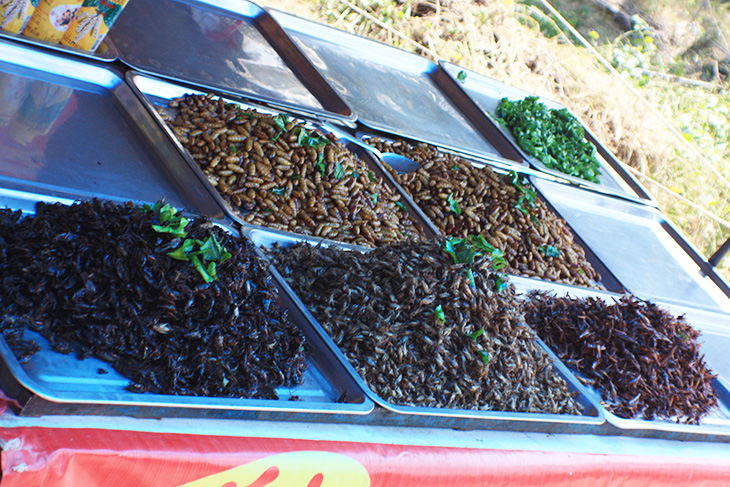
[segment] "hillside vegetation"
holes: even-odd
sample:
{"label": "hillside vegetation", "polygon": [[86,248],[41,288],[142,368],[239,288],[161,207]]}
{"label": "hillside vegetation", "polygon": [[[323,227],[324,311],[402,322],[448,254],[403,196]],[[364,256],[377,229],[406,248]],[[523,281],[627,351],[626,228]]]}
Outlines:
{"label": "hillside vegetation", "polygon": [[[624,163],[628,164],[664,210],[707,258],[730,236],[730,97],[727,90],[730,49],[724,33],[730,31],[729,1],[706,0],[683,2],[672,0],[601,1],[555,0],[553,6],[541,0],[514,1],[464,0],[264,0],[259,3],[412,51],[430,58],[447,60],[517,87],[560,102],[571,108]],[[727,279],[730,257],[720,265]],[[580,33],[575,36],[562,20],[566,20]]]}

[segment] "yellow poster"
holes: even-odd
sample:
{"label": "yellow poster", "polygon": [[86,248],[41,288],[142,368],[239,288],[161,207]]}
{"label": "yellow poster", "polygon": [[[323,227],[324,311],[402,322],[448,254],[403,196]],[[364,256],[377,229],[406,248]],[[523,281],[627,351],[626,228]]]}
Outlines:
{"label": "yellow poster", "polygon": [[248,487],[252,485],[259,487],[306,487],[313,485],[320,487],[370,487],[369,474],[361,464],[349,457],[337,453],[317,451],[301,451],[274,455],[179,486],[184,487]]}
{"label": "yellow poster", "polygon": [[95,51],[106,36],[115,21],[128,2],[128,0],[84,0],[82,6],[76,13],[73,20],[60,40],[60,44],[88,51]]}
{"label": "yellow poster", "polygon": [[0,0],[0,29],[13,33],[20,33],[26,24],[33,14],[37,5],[39,0]]}
{"label": "yellow poster", "polygon": [[58,42],[67,30],[83,0],[41,0],[33,15],[22,32],[22,34],[31,37],[50,42]]}

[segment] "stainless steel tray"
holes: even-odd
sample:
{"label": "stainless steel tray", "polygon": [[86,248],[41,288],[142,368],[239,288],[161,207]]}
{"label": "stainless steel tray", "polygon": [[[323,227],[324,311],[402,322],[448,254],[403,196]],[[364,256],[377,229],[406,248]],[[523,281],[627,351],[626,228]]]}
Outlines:
{"label": "stainless steel tray", "polygon": [[110,33],[118,49],[120,59],[135,69],[231,96],[250,98],[291,111],[309,113],[331,119],[351,121],[355,118],[351,110],[298,49],[266,11],[246,0],[135,0],[130,2]]}
{"label": "stainless steel tray", "polygon": [[[378,416],[373,422],[411,426],[448,427],[455,428],[490,428],[512,430],[529,430],[576,433],[581,432],[598,432],[600,425],[604,423],[603,412],[593,400],[588,397],[587,392],[583,386],[542,342],[538,340],[554,362],[552,366],[567,382],[571,390],[578,393],[576,400],[584,409],[583,415],[571,415],[462,410],[458,409],[403,406],[393,404],[381,398],[371,389],[330,337],[273,265],[272,273],[299,308],[303,309],[303,314],[330,349],[335,354],[366,396],[383,408],[377,410]],[[333,246],[353,250],[354,246],[345,246],[335,242],[312,238],[274,232],[264,229],[244,226],[241,233],[252,240],[258,247],[271,247],[275,242],[285,247],[304,241],[314,245]],[[357,248],[356,250],[368,251],[373,249]]]}
{"label": "stainless steel tray", "polygon": [[512,161],[513,166],[525,164],[521,156],[482,112],[462,106],[461,102],[472,103],[456,90],[448,91],[449,79],[437,65],[423,57],[339,30],[274,10],[268,10],[271,14],[328,81],[352,107],[356,114],[359,122],[371,129],[423,140],[435,145],[475,155],[500,156]]}
{"label": "stainless steel tray", "polygon": [[[162,131],[166,133],[171,143],[175,145],[179,153],[187,162],[191,170],[195,172],[215,194],[214,197],[222,211],[226,213],[228,217],[242,224],[246,223],[243,217],[234,212],[230,206],[208,182],[206,177],[197,163],[180,143],[159,114],[158,108],[166,108],[170,100],[190,93],[199,94],[204,92],[194,90],[146,75],[129,71],[127,75],[128,82],[140,99],[144,103]],[[352,152],[372,170],[376,177],[382,177],[384,182],[400,194],[409,215],[413,222],[420,224],[424,229],[425,235],[429,237],[437,235],[438,231],[431,223],[412,200],[394,180],[391,175],[378,164],[371,148],[358,140],[342,129],[330,124],[317,124],[310,120],[310,125],[327,133],[332,133],[342,141],[348,148]],[[278,113],[267,108],[256,104],[236,102],[244,108],[253,108],[260,112],[273,114]],[[306,117],[301,119],[307,121]]]}
{"label": "stainless steel tray", "polygon": [[[575,242],[585,251],[586,259],[602,277],[602,283],[607,290],[614,292],[623,292],[625,289],[621,282],[617,279],[610,270],[581,238],[570,225],[566,222]],[[532,182],[536,179],[546,179],[546,175],[537,173],[529,168],[523,167],[515,168],[503,163],[500,159],[479,158],[450,151],[443,151],[453,153],[478,168],[489,167],[499,174],[508,174],[509,171],[513,171],[524,176]],[[382,153],[374,148],[370,148],[378,158],[377,164],[387,164],[388,155],[393,153]],[[360,131],[355,135],[366,144],[370,138],[375,134],[364,131]],[[557,213],[550,203],[543,196],[536,186],[536,192],[552,212]],[[440,232],[423,210],[419,209],[424,218],[435,231]],[[394,167],[397,172],[408,172],[416,170],[417,163],[413,166],[404,171]],[[409,139],[400,139],[414,145],[424,141]],[[396,140],[392,137],[377,135],[382,139],[391,141]],[[557,182],[561,180],[547,176],[547,180]],[[532,278],[522,278],[532,280],[540,280]],[[382,172],[389,173],[384,168]],[[552,281],[540,281],[548,283]],[[399,184],[394,180],[394,184]]]}
{"label": "stainless steel tray", "polygon": [[[567,180],[571,183],[591,190],[624,196],[630,196],[655,205],[654,199],[632,175],[626,170],[624,166],[596,137],[585,124],[581,123],[585,131],[585,138],[596,147],[598,159],[601,165],[600,185],[546,167],[542,162],[522,150],[509,129],[496,122],[497,117],[496,112],[500,100],[505,97],[513,101],[520,100],[535,95],[448,62],[441,61],[440,65],[450,78],[453,85],[462,90],[490,119],[494,120],[494,124],[532,166],[542,171]],[[565,109],[564,105],[539,96],[540,101],[550,109]],[[458,79],[460,72],[467,76],[462,81]]]}
{"label": "stainless steel tray", "polygon": [[103,62],[112,62],[116,60],[118,56],[117,50],[113,42],[107,36],[96,51],[91,52],[71,47],[49,42],[18,34],[14,34],[0,30],[0,38],[20,42],[26,44],[51,50],[59,53],[72,55]]}
{"label": "stainless steel tray", "polygon": [[[710,440],[730,441],[730,357],[728,353],[730,346],[730,315],[725,313],[716,313],[680,305],[651,300],[676,316],[684,315],[688,323],[702,334],[699,341],[701,350],[709,367],[719,376],[713,383],[713,387],[718,394],[719,406],[704,417],[699,425],[680,424],[667,420],[628,419],[619,417],[600,406],[608,422],[621,430],[623,434],[681,440],[702,438]],[[564,285],[550,285],[521,278],[512,278],[511,281],[520,292],[527,293],[532,290],[537,290],[551,292],[558,296],[569,296],[575,298],[598,298],[610,303],[621,298],[620,294],[604,292]],[[592,400],[600,404],[600,393],[591,387],[585,386]]]}
{"label": "stainless steel tray", "polygon": [[641,298],[684,305],[695,308],[730,312],[730,288],[665,215],[655,208],[539,179],[532,179],[533,183],[543,196],[570,225],[586,244],[628,290]]}
{"label": "stainless steel tray", "polygon": [[98,197],[116,201],[154,202],[164,197],[169,203],[194,213],[223,219],[223,212],[218,208],[209,191],[189,168],[126,84],[121,74],[114,69],[18,44],[0,41],[0,144],[3,148],[0,158],[0,186],[63,197],[78,198]]}
{"label": "stainless steel tray", "polygon": [[[279,301],[288,311],[293,323],[300,327],[311,346],[307,359],[307,370],[302,384],[292,388],[282,387],[276,389],[280,400],[267,400],[185,396],[130,392],[125,389],[130,381],[117,372],[107,363],[93,357],[81,360],[74,354],[65,355],[51,349],[50,344],[38,334],[28,331],[25,338],[34,338],[42,349],[21,366],[0,333],[0,356],[5,373],[1,372],[2,382],[12,381],[10,389],[24,388],[26,407],[22,414],[30,415],[83,411],[90,414],[127,414],[130,408],[154,408],[157,415],[165,417],[191,414],[184,409],[195,409],[200,417],[217,417],[219,413],[231,415],[231,411],[264,411],[286,413],[288,419],[306,420],[308,413],[355,415],[367,414],[375,407],[359,390],[357,385],[338,363],[337,359],[286,293],[279,291]],[[33,214],[36,201],[67,204],[74,202],[30,193],[0,189],[0,206]],[[240,234],[225,224],[220,225],[235,236]],[[108,372],[100,376],[99,369]],[[289,400],[296,395],[299,401]]]}

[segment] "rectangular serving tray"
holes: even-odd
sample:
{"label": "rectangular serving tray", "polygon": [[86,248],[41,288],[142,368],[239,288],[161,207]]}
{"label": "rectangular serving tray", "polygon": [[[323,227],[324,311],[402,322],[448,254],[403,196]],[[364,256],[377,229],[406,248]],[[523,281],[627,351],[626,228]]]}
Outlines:
{"label": "rectangular serving tray", "polygon": [[[59,414],[72,413],[171,417],[195,415],[201,417],[234,417],[237,412],[265,412],[277,414],[289,420],[307,420],[308,415],[360,415],[369,413],[375,405],[360,392],[356,383],[339,364],[339,360],[305,318],[300,310],[287,294],[278,288],[279,301],[288,312],[292,322],[300,328],[311,345],[307,358],[307,367],[302,384],[291,388],[284,387],[276,388],[280,400],[204,397],[129,392],[126,388],[130,381],[117,372],[107,363],[93,357],[80,360],[75,353],[67,355],[52,350],[47,340],[38,334],[28,331],[25,337],[35,339],[42,349],[21,365],[0,334],[1,383],[5,392],[16,391],[17,399],[26,404],[21,415]],[[56,198],[0,188],[0,208],[8,208],[33,214],[36,202],[72,204],[73,200]],[[240,236],[228,223],[214,222],[233,235]],[[299,397],[297,401],[289,400],[294,396]],[[98,369],[102,369],[107,372],[101,375]]]}
{"label": "rectangular serving tray", "polygon": [[370,129],[420,139],[439,146],[478,156],[502,157],[516,166],[527,164],[522,157],[501,134],[491,121],[457,90],[449,90],[449,78],[437,65],[424,57],[336,29],[275,10],[268,10],[274,18],[330,84],[353,109],[359,122]]}
{"label": "rectangular serving tray", "polygon": [[[540,340],[538,341],[552,359],[552,365],[558,374],[566,380],[570,389],[577,393],[576,401],[585,409],[582,415],[569,415],[534,413],[523,413],[496,411],[478,411],[442,408],[403,406],[393,404],[378,396],[367,384],[332,340],[328,334],[287,283],[273,265],[272,273],[284,290],[303,312],[304,316],[321,337],[368,398],[381,407],[376,409],[372,422],[393,425],[439,427],[466,429],[488,429],[546,431],[556,433],[597,433],[604,422],[603,413],[594,401],[589,398],[582,385]],[[250,239],[260,248],[270,247],[275,244],[287,247],[299,242],[307,242],[312,245],[333,246],[347,250],[357,250],[365,252],[373,249],[344,245],[336,242],[273,231],[248,225],[242,227],[242,234]],[[266,256],[262,250],[261,255]]]}
{"label": "rectangular serving tray", "polygon": [[694,308],[730,312],[730,287],[680,231],[661,211],[653,207],[540,179],[533,177],[532,182],[545,199],[570,225],[586,244],[628,290],[641,298],[684,305]]}
{"label": "rectangular serving tray", "polygon": [[231,97],[242,97],[273,105],[286,110],[304,112],[327,119],[353,122],[355,117],[351,110],[265,10],[246,0],[135,0],[130,2],[110,33],[119,52],[119,59],[136,70],[194,86],[204,90],[221,92]]}
{"label": "rectangular serving tray", "polygon": [[[500,159],[494,159],[480,158],[438,148],[439,151],[455,154],[474,166],[478,168],[488,167],[498,173],[503,175],[513,171],[532,181],[537,178],[560,183],[561,179],[556,179],[549,175],[542,174],[525,167],[514,168],[505,163]],[[581,238],[579,234],[566,222],[575,242],[585,251],[586,259],[602,277],[602,283],[607,290],[614,292],[623,292],[625,289],[623,285],[614,275],[611,271]],[[355,135],[366,145],[371,137],[377,136],[385,140],[404,140],[412,146],[425,141],[404,138],[394,138],[390,136],[385,136],[365,131],[360,131]],[[381,165],[387,164],[386,160],[387,155],[371,147],[371,149],[377,158],[377,163]],[[537,196],[544,201],[550,211],[560,214],[552,206],[549,201],[545,199],[536,187]],[[423,210],[419,210],[428,224],[438,232],[437,228]],[[383,167],[382,172],[389,173]],[[533,280],[539,280],[534,278],[523,278]],[[405,190],[401,190],[406,194]]]}
{"label": "rectangular serving tray", "polygon": [[[566,180],[573,184],[590,190],[623,196],[630,196],[649,204],[656,204],[653,198],[637,180],[628,172],[623,164],[598,139],[585,124],[581,122],[587,140],[595,146],[602,173],[598,184],[548,168],[537,158],[526,153],[519,145],[509,129],[497,122],[497,107],[502,98],[507,98],[512,101],[518,101],[530,96],[538,96],[533,94],[448,62],[441,61],[440,66],[450,79],[452,85],[467,95],[513,146],[532,166],[540,170]],[[563,104],[541,97],[537,97],[549,109],[567,109]],[[580,120],[575,114],[568,110],[576,119]]]}
{"label": "rectangular serving tray", "polygon": [[[241,224],[246,224],[242,215],[237,214],[208,181],[200,166],[178,140],[159,114],[157,109],[162,109],[173,115],[172,109],[167,109],[170,100],[188,94],[205,94],[203,92],[175,84],[140,73],[131,71],[126,74],[129,84],[147,108],[151,116],[156,120],[160,131],[165,133],[180,155],[187,162],[189,167],[209,188],[222,211],[230,218]],[[370,147],[353,137],[345,129],[331,124],[319,123],[304,117],[298,117],[306,122],[310,128],[316,128],[326,133],[332,133],[352,152],[371,169],[376,177],[380,178],[400,196],[412,221],[421,225],[427,238],[439,233],[418,207],[377,161]],[[243,109],[252,108],[262,113],[277,114],[283,112],[273,111],[268,107],[253,103],[246,103],[224,98],[228,102],[238,103]]]}
{"label": "rectangular serving tray", "polygon": [[[600,405],[609,424],[620,430],[621,434],[644,437],[651,437],[675,440],[697,440],[730,442],[730,354],[730,314],[703,310],[678,304],[651,299],[650,301],[667,310],[675,316],[683,315],[692,327],[701,332],[700,348],[710,369],[718,376],[712,384],[718,396],[718,407],[705,416],[698,425],[679,424],[673,421],[657,419],[653,420],[620,418]],[[519,292],[526,294],[533,290],[546,291],[558,296],[567,296],[575,298],[599,298],[610,304],[621,299],[621,294],[593,290],[558,284],[537,282],[522,278],[510,278]],[[585,386],[588,394],[597,403],[601,403],[600,392],[589,386]]]}
{"label": "rectangular serving tray", "polygon": [[194,213],[222,219],[224,215],[207,188],[189,168],[126,83],[121,73],[110,67],[74,58],[58,56],[49,51],[0,40],[0,144],[4,148],[0,154],[0,186],[72,199],[96,197],[116,201],[154,202],[164,197],[167,202]]}

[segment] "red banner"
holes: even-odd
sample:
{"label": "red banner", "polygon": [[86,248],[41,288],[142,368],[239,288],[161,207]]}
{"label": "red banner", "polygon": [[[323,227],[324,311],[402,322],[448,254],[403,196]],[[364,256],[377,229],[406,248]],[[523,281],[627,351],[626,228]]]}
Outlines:
{"label": "red banner", "polygon": [[730,466],[727,459],[610,455],[556,452],[522,451],[393,445],[344,441],[324,441],[213,436],[85,429],[32,428],[20,427],[0,430],[3,446],[1,487],[184,487],[366,487],[455,487],[484,486],[494,487],[583,486],[587,487],[612,486],[730,486]]}

